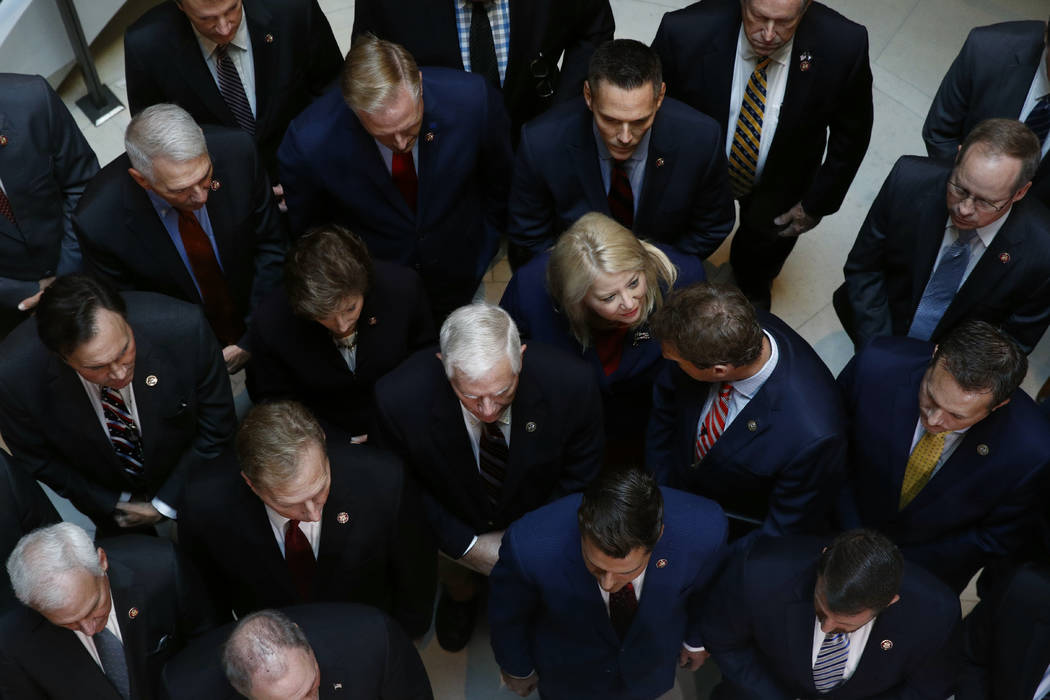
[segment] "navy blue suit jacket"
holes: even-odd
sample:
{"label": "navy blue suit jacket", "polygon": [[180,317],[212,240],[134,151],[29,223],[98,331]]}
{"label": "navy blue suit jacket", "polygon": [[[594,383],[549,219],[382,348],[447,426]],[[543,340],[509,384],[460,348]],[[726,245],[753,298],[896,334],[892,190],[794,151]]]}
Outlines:
{"label": "navy blue suit jacket", "polygon": [[571,495],[525,516],[505,532],[499,560],[490,577],[489,619],[493,649],[499,666],[513,676],[525,676],[534,670],[538,673],[541,696],[546,700],[649,700],[671,690],[682,642],[698,647],[704,643],[699,630],[704,589],[720,565],[727,531],[726,517],[714,502],[664,487],[664,531],[649,560],[637,611],[624,640],[619,640],[597,582],[584,563],[577,514],[582,496]]}
{"label": "navy blue suit jacket", "polygon": [[675,365],[669,365],[656,380],[646,448],[647,465],[659,481],[715,499],[730,514],[763,522],[762,530],[769,534],[821,532],[841,481],[847,441],[843,405],[830,372],[806,341],[775,316],[760,312],[759,323],[775,338],[780,352],[778,363],[768,380],[719,438],[700,464],[694,458],[697,429],[711,384],[693,380]]}
{"label": "navy blue suit jacket", "polygon": [[469,301],[497,249],[505,226],[512,157],[508,119],[499,93],[489,87],[481,76],[451,69],[429,68],[422,69],[423,119],[418,141],[418,207],[414,214],[393,182],[374,140],[346,104],[337,85],[322,96],[292,122],[278,152],[281,181],[285,191],[293,233],[298,235],[312,225],[334,222],[348,226],[366,242],[373,257],[414,267],[422,276],[435,311],[447,311]]}
{"label": "navy blue suit jacket", "polygon": [[726,680],[711,697],[717,700],[794,700],[798,698],[825,698],[829,700],[942,700],[951,694],[959,666],[959,631],[960,609],[958,600],[940,581],[913,564],[905,565],[898,601],[879,613],[853,676],[828,694],[818,694],[813,681],[812,657],[815,620],[814,593],[817,561],[827,539],[808,537],[759,538],[749,552],[737,555],[719,579],[705,606],[702,628],[705,643]]}
{"label": "navy blue suit jacket", "polygon": [[919,414],[918,394],[934,345],[909,338],[888,337],[875,339],[850,362],[839,377],[850,421],[850,441],[847,488],[843,490],[839,511],[843,528],[862,526],[878,529],[897,542],[906,557],[939,576],[959,593],[980,567],[1011,552],[1022,541],[1034,518],[1033,505],[1042,493],[1050,470],[1050,433],[1045,416],[1023,390],[1016,390],[1008,403],[968,429],[949,458],[908,506],[898,511],[901,487]]}
{"label": "navy blue suit jacket", "polygon": [[[641,194],[635,211],[633,231],[638,237],[672,245],[682,251],[704,259],[717,249],[735,225],[735,213],[728,182],[723,133],[713,119],[675,100],[665,99],[653,122]],[[508,235],[512,243],[534,254],[541,252],[583,214],[593,211],[610,214],[606,189],[603,185],[593,127],[593,116],[582,96],[553,109],[523,127],[517,152],[509,208]]]}

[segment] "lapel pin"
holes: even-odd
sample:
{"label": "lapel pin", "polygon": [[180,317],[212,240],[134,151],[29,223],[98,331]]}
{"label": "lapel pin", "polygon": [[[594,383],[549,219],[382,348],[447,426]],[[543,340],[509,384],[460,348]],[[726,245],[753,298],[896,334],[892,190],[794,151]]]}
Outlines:
{"label": "lapel pin", "polygon": [[130,619],[134,619],[138,616],[139,612],[138,608],[137,607],[133,607],[128,610],[128,615]]}
{"label": "lapel pin", "polygon": [[377,325],[377,321],[376,317],[372,316],[373,317],[369,317],[367,322],[369,326],[373,326]]}
{"label": "lapel pin", "polygon": [[433,132],[431,131],[427,131],[424,136],[424,140],[426,143],[430,143],[434,141],[435,136]]}
{"label": "lapel pin", "polygon": [[888,651],[893,648],[894,645],[892,641],[888,639],[886,639],[881,642],[880,646],[883,651]]}
{"label": "lapel pin", "polygon": [[640,343],[651,339],[651,334],[647,331],[649,330],[642,329],[635,331],[633,337],[633,345],[636,346]]}
{"label": "lapel pin", "polygon": [[264,41],[268,44],[273,43],[274,39],[274,38],[273,34],[269,33],[267,33],[264,37]]}
{"label": "lapel pin", "polygon": [[999,255],[999,261],[1004,264],[1008,263],[1010,260],[1010,256],[1008,253],[1004,252]]}
{"label": "lapel pin", "polygon": [[156,375],[150,373],[145,379],[145,384],[150,387],[156,386],[159,380]]}
{"label": "lapel pin", "polygon": [[0,147],[6,146],[8,143],[8,138],[4,135],[0,135]]}
{"label": "lapel pin", "polygon": [[803,51],[799,58],[800,62],[799,66],[801,71],[808,71],[812,64],[813,59],[812,54],[808,51]]}
{"label": "lapel pin", "polygon": [[668,560],[664,558],[660,558],[656,563],[656,567],[660,569],[661,569],[665,568],[668,564]]}
{"label": "lapel pin", "polygon": [[660,157],[658,157],[655,162],[655,167],[660,168],[664,166],[665,162],[664,158]]}
{"label": "lapel pin", "polygon": [[343,689],[343,684],[339,682],[333,683],[332,689],[337,691]]}
{"label": "lapel pin", "polygon": [[349,521],[349,517],[348,513],[344,512],[339,512],[336,517],[337,522],[340,524],[345,524]]}
{"label": "lapel pin", "polygon": [[213,192],[219,190],[221,186],[221,182],[217,179],[212,179],[210,186],[210,188]]}
{"label": "lapel pin", "polygon": [[526,432],[531,433],[535,432],[537,428],[537,424],[533,421],[528,421],[525,425]]}
{"label": "lapel pin", "polygon": [[990,452],[988,445],[984,444],[979,444],[976,449],[978,454],[981,456],[987,456]]}
{"label": "lapel pin", "polygon": [[753,419],[748,421],[747,425],[747,429],[751,432],[755,432],[758,428],[758,424],[756,420]]}

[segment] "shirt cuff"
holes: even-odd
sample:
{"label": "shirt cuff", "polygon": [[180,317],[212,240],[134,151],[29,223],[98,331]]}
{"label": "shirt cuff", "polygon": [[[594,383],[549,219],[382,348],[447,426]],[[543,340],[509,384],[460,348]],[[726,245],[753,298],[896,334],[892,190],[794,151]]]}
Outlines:
{"label": "shirt cuff", "polygon": [[704,651],[706,651],[706,648],[704,646],[696,647],[691,646],[684,642],[683,641],[682,647],[688,651],[694,653]]}
{"label": "shirt cuff", "polygon": [[475,535],[472,540],[468,546],[464,551],[458,558],[461,558],[467,555],[475,545],[479,538]]}
{"label": "shirt cuff", "polygon": [[129,492],[121,492],[118,499],[118,502],[125,503],[130,501],[132,494]]}
{"label": "shirt cuff", "polygon": [[518,680],[523,680],[527,679],[531,677],[535,674],[535,670],[528,672],[528,674],[524,676],[519,676],[503,671],[508,677]]}
{"label": "shirt cuff", "polygon": [[152,498],[151,503],[156,510],[166,517],[172,520],[177,520],[177,511],[167,504],[158,498]]}

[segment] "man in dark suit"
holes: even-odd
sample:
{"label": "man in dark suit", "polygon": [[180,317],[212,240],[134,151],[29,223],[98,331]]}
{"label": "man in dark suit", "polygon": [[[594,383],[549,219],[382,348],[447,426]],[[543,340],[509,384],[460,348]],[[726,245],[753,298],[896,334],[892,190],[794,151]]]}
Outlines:
{"label": "man in dark suit", "polygon": [[923,137],[930,157],[948,161],[955,157],[958,148],[972,129],[986,118],[1003,117],[1028,122],[1042,139],[1041,164],[1033,179],[1031,195],[1050,207],[1050,159],[1045,158],[1050,147],[1047,131],[1050,127],[1050,56],[1046,49],[1048,42],[1047,23],[1039,21],[1015,21],[974,28],[944,78],[932,103],[923,128]]}
{"label": "man in dark suit", "polygon": [[481,73],[496,88],[502,88],[504,102],[511,119],[512,139],[516,144],[521,126],[554,104],[578,96],[587,73],[588,60],[597,46],[613,37],[615,22],[609,0],[579,0],[575,2],[556,0],[495,0],[491,2],[431,2],[427,0],[361,0],[355,3],[353,37],[369,32],[405,47],[421,65],[447,67]]}
{"label": "man in dark suit", "polygon": [[23,323],[0,347],[0,431],[13,453],[12,463],[50,486],[93,520],[100,532],[155,524],[165,516],[176,518],[189,464],[217,456],[233,438],[235,418],[230,387],[216,339],[196,306],[150,293],[117,294],[111,287],[91,277],[76,275],[59,278],[43,294],[35,318]]}
{"label": "man in dark suit", "polygon": [[706,259],[733,229],[735,216],[717,122],[674,100],[665,100],[659,57],[638,41],[623,39],[603,43],[592,56],[583,95],[524,127],[515,165],[509,208],[508,237],[521,252],[532,255],[549,248],[557,237],[586,212],[597,211],[611,215],[641,238],[672,245],[682,251]]}
{"label": "man in dark suit", "polygon": [[831,700],[946,698],[951,694],[958,669],[959,601],[943,584],[914,564],[905,564],[897,547],[878,532],[852,529],[830,541],[807,537],[760,538],[749,552],[739,554],[721,577],[705,608],[701,632],[725,680],[712,694],[712,700],[794,700],[798,698],[827,698]]}
{"label": "man in dark suit", "polygon": [[209,609],[194,571],[183,563],[171,542],[163,538],[125,535],[96,548],[87,534],[72,523],[58,523],[25,535],[6,563],[17,597],[25,605],[10,611],[0,622],[0,697],[22,700],[81,697],[103,700],[149,700],[159,697],[161,667],[191,638],[210,627]]}
{"label": "man in dark suit", "polygon": [[[23,471],[12,467],[6,454],[0,449],[0,561],[5,561],[15,547],[22,536],[39,527],[62,521],[60,517],[49,499],[34,479]],[[16,603],[6,571],[0,573],[0,615]]]}
{"label": "man in dark suit", "polygon": [[[738,284],[750,299],[769,307],[771,282],[778,275],[798,236],[817,225],[822,217],[837,212],[866,152],[873,122],[872,85],[866,29],[820,3],[810,0],[706,0],[665,15],[652,46],[661,57],[669,95],[716,119],[722,127],[733,190],[741,205],[740,224],[733,241],[730,260]],[[756,101],[759,93],[766,93],[763,106]]]}
{"label": "man in dark suit", "polygon": [[72,224],[72,214],[88,181],[99,171],[98,161],[63,102],[42,77],[0,73],[0,233],[0,339],[16,326],[36,304],[43,288],[57,276],[79,271],[81,259]]}
{"label": "man in dark suit", "polygon": [[1050,691],[1050,572],[1046,565],[1029,564],[1020,568],[1004,581],[1001,588],[982,600],[966,618],[963,628],[963,665],[955,695],[955,700],[1043,700]]}
{"label": "man in dark suit", "polygon": [[491,579],[489,614],[493,649],[505,683],[523,698],[538,685],[543,698],[571,700],[623,700],[660,697],[674,686],[676,666],[697,669],[707,658],[699,628],[705,588],[720,567],[727,530],[726,518],[714,502],[658,486],[651,476],[638,469],[604,473],[581,495],[573,494],[524,516],[507,529]]}
{"label": "man in dark suit", "polygon": [[810,346],[776,316],[756,312],[740,291],[728,286],[702,283],[674,292],[650,322],[652,333],[661,341],[664,357],[674,361],[657,377],[646,445],[648,466],[660,482],[711,498],[720,504],[730,517],[734,539],[757,528],[771,535],[822,532],[842,477],[846,447],[846,429],[841,399],[831,374]]}
{"label": "man in dark suit", "polygon": [[368,606],[330,603],[296,606],[282,610],[264,610],[215,630],[196,641],[164,667],[163,688],[170,699],[203,698],[210,700],[233,700],[242,696],[258,700],[283,700],[318,697],[327,700],[433,700],[432,690],[419,654],[402,630],[384,614]]}
{"label": "man in dark suit", "polygon": [[289,123],[336,78],[343,59],[328,22],[316,0],[175,0],[153,7],[127,29],[124,39],[127,90],[130,109],[134,115],[153,104],[175,102],[187,110],[198,123],[239,128],[254,136],[265,168],[276,185],[277,164],[276,151]]}
{"label": "man in dark suit", "polygon": [[125,136],[126,153],[108,164],[89,185],[77,209],[74,222],[88,271],[111,280],[122,289],[151,291],[201,304],[222,346],[228,370],[233,374],[250,359],[245,328],[248,315],[269,290],[279,283],[286,242],[266,177],[251,139],[240,131],[215,127],[204,133],[185,110],[171,104],[152,105],[132,119]]}
{"label": "man in dark suit", "polygon": [[441,320],[453,309],[470,301],[496,251],[504,228],[512,158],[506,113],[497,94],[480,76],[436,67],[420,71],[411,55],[400,46],[366,35],[357,38],[346,59],[340,86],[329,91],[293,121],[279,151],[282,183],[285,187],[293,233],[299,234],[314,224],[340,223],[364,239],[373,257],[414,267],[423,279],[436,320]]}
{"label": "man in dark suit", "polygon": [[574,356],[533,343],[528,354],[508,313],[489,304],[476,304],[457,309],[441,326],[440,351],[422,350],[376,384],[376,441],[400,453],[423,490],[426,511],[442,552],[452,561],[441,572],[443,587],[435,624],[441,646],[454,652],[466,645],[472,631],[478,595],[485,579],[495,564],[504,529],[522,515],[554,499],[583,489],[599,471],[604,443],[600,392],[590,367]]}
{"label": "man in dark suit", "polygon": [[1045,416],[1019,386],[1026,374],[1027,360],[1013,342],[983,321],[966,321],[935,345],[909,338],[878,338],[861,351],[838,376],[851,422],[848,482],[840,497],[839,516],[843,527],[865,526],[883,531],[900,546],[905,556],[941,578],[960,593],[978,570],[1015,551],[1032,532],[1036,505],[1042,501],[1050,471],[1050,437]]}
{"label": "man in dark suit", "polygon": [[994,119],[985,121],[970,132],[954,163],[907,155],[898,160],[871,207],[844,266],[845,283],[835,292],[834,304],[841,322],[859,349],[881,335],[903,335],[935,342],[966,318],[980,319],[1002,328],[1030,353],[1050,322],[1050,213],[1038,201],[1026,196],[1039,161],[1038,142],[1029,129],[1016,120]]}
{"label": "man in dark suit", "polygon": [[415,485],[407,480],[400,460],[385,452],[351,444],[348,437],[335,433],[327,437],[318,423],[302,405],[288,400],[255,405],[243,422],[237,437],[238,468],[232,454],[191,476],[179,529],[180,541],[204,575],[214,601],[225,616],[232,609],[238,618],[258,609],[315,601],[363,602],[387,610],[412,637],[420,637],[429,629],[435,590],[435,547],[426,526]]}

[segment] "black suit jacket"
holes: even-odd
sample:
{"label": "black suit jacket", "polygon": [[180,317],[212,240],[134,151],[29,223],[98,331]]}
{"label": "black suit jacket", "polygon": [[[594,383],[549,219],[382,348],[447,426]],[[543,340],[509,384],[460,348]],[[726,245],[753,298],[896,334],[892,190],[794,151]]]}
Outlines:
{"label": "black suit jacket", "polygon": [[[953,161],[962,142],[975,125],[986,119],[996,117],[1017,119],[1020,115],[1034,76],[1042,58],[1046,25],[1043,21],[1015,21],[974,28],[944,78],[932,103],[923,127],[923,138],[930,157]],[[1043,158],[1028,196],[1035,196],[1050,208],[1050,158]]]}
{"label": "black suit jacket", "polygon": [[235,417],[230,386],[217,341],[197,307],[151,293],[125,293],[129,323],[135,335],[136,357],[133,387],[142,433],[145,472],[140,479],[126,475],[75,371],[44,348],[38,337],[35,319],[27,320],[0,345],[0,430],[13,454],[13,464],[41,480],[97,522],[109,520],[121,492],[126,491],[138,497],[157,497],[176,509],[181,502],[185,476],[191,462],[217,456],[234,435]]}
{"label": "black suit jacket", "polygon": [[[946,188],[952,164],[915,156],[904,156],[897,161],[876,197],[844,265],[845,282],[836,293],[836,312],[859,349],[877,335],[906,335],[937,260],[948,219]],[[1012,336],[1026,352],[1031,352],[1050,323],[1050,212],[1029,195],[1012,207],[1009,217],[959,290],[931,336],[936,341],[964,319],[980,319],[997,326]]]}
{"label": "black suit jacket", "polygon": [[[290,607],[282,610],[302,629],[313,649],[321,673],[320,698],[330,700],[432,700],[433,696],[428,678],[418,653],[403,631],[380,611],[361,605],[345,603],[325,603]],[[235,700],[241,697],[226,680],[221,664],[221,647],[236,626],[232,623],[215,630],[195,641],[166,665],[163,674],[163,696],[169,700]]]}
{"label": "black suit jacket", "polygon": [[591,369],[581,359],[538,343],[529,343],[523,358],[518,385],[512,405],[509,463],[498,506],[490,506],[459,403],[433,347],[420,351],[376,384],[377,426],[372,430],[377,442],[400,453],[423,490],[425,506],[441,550],[455,559],[462,555],[476,534],[500,530],[527,512],[561,496],[580,491],[597,475],[601,463],[604,440],[600,391]]}
{"label": "black suit jacket", "polygon": [[[728,181],[723,138],[714,120],[673,99],[665,99],[652,124],[642,189],[634,219],[633,231],[638,237],[668,244],[703,258],[713,253],[734,227],[735,213]],[[509,204],[508,235],[512,243],[535,254],[551,246],[556,238],[584,214],[593,211],[610,214],[606,189],[603,184],[593,126],[593,115],[581,96],[524,127],[517,154]]]}
{"label": "black suit jacket", "polygon": [[[21,470],[12,467],[6,454],[0,449],[0,561],[5,562],[22,536],[39,527],[62,521],[49,499],[34,479]],[[12,590],[6,568],[0,572],[0,614],[17,604]]]}
{"label": "black suit jacket", "polygon": [[959,600],[942,583],[916,565],[906,564],[897,602],[881,612],[876,619],[854,675],[828,694],[818,694],[813,681],[812,656],[815,620],[814,594],[817,560],[828,539],[804,537],[760,538],[751,551],[736,556],[708,599],[702,625],[703,639],[726,680],[711,697],[720,700],[788,700],[818,698],[833,700],[940,700],[950,695],[959,669]]}
{"label": "black suit jacket", "polygon": [[[108,578],[122,638],[129,675],[131,696],[137,700],[148,700],[159,697],[160,673],[166,661],[182,648],[187,640],[210,627],[208,609],[197,575],[178,555],[172,543],[166,539],[136,535],[127,535],[99,543],[109,560]],[[73,632],[52,624],[34,610],[21,606],[8,613],[0,623],[0,696],[14,700],[59,700],[75,697],[103,700],[122,700],[120,696]]]}
{"label": "black suit jacket", "polygon": [[[276,178],[276,150],[290,121],[334,80],[342,67],[343,58],[326,17],[315,0],[246,0],[242,20],[247,22],[255,74],[256,120],[255,137],[263,162],[271,177]],[[148,11],[127,29],[124,40],[127,89],[130,110],[134,114],[151,105],[164,102],[175,103],[187,110],[198,123],[237,127],[237,122],[224,101],[205,61],[191,23],[174,2],[164,2]]]}
{"label": "black suit jacket", "polygon": [[[407,480],[399,458],[371,447],[350,444],[349,439],[329,433],[326,447],[331,466],[331,489],[322,513],[321,535],[311,600],[367,603],[390,612],[413,638],[424,634],[429,627],[436,583],[436,555],[432,536],[427,531],[416,485]],[[305,602],[297,594],[262,501],[245,483],[231,449],[217,463],[205,465],[191,477],[179,525],[181,542],[203,573],[213,598],[225,616],[231,608],[239,617],[256,610]]]}
{"label": "black suit jacket", "polygon": [[[551,105],[581,95],[591,55],[597,46],[613,37],[615,22],[609,0],[510,0],[510,30],[508,62],[502,88],[505,104],[512,121],[512,138],[515,143],[521,126]],[[418,64],[463,69],[454,8],[454,3],[425,0],[361,0],[355,4],[353,35],[371,32],[382,38],[401,44],[413,55]],[[546,70],[550,77],[534,77],[542,70]],[[550,86],[555,94],[543,98]]]}
{"label": "black suit jacket", "polygon": [[373,410],[374,383],[416,350],[436,341],[436,333],[421,279],[411,270],[385,261],[373,261],[374,273],[370,287],[366,292],[357,327],[356,370],[351,372],[333,342],[330,333],[317,321],[294,315],[283,288],[272,291],[253,316],[251,339],[253,372],[247,387],[254,402],[274,398],[291,398],[303,402],[321,420],[353,436],[367,433]]}
{"label": "black suit jacket", "polygon": [[[749,206],[768,210],[770,220],[800,201],[809,215],[820,217],[838,210],[866,152],[873,122],[872,79],[869,62],[866,29],[816,1],[811,3],[797,29],[791,54],[786,89],[778,123],[760,181],[750,196]],[[739,0],[705,0],[665,15],[652,45],[661,58],[668,95],[680,100],[717,120],[725,134],[736,126],[728,124],[736,48],[742,19]],[[803,70],[802,53],[809,53],[808,69]]]}
{"label": "black suit jacket", "polygon": [[[112,281],[118,288],[157,292],[198,304],[202,301],[189,272],[146,193],[127,173],[130,163],[125,153],[107,165],[90,183],[75,213],[74,224],[84,255],[86,269]],[[238,313],[247,317],[266,293],[280,282],[286,242],[267,178],[250,137],[242,131],[212,126],[204,131],[214,170],[212,190],[206,203],[225,279]]]}

